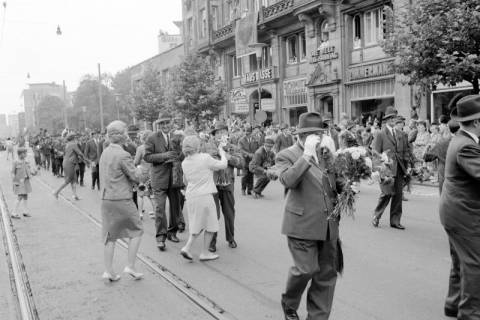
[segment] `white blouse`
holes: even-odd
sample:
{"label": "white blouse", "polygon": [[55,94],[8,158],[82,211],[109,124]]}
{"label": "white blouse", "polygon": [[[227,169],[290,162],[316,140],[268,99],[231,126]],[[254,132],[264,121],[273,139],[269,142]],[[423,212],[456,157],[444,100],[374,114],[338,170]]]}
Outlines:
{"label": "white blouse", "polygon": [[214,159],[213,157],[206,153],[199,153],[186,157],[182,163],[182,167],[185,181],[187,186],[185,195],[187,199],[198,196],[215,193],[217,192],[213,177],[213,172],[227,168],[228,163],[226,158],[219,160]]}

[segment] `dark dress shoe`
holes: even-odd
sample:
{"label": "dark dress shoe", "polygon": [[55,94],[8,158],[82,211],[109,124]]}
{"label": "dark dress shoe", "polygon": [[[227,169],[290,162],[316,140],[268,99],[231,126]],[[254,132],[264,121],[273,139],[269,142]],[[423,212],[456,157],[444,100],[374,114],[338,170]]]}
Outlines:
{"label": "dark dress shoe", "polygon": [[157,248],[161,251],[165,251],[166,247],[165,242],[163,241],[159,241],[161,242],[157,242]]}
{"label": "dark dress shoe", "polygon": [[372,225],[377,228],[379,225],[379,219],[376,217],[374,217],[372,221]]}
{"label": "dark dress shoe", "polygon": [[450,317],[457,318],[458,313],[458,309],[455,309],[445,308],[444,311],[445,316]]}
{"label": "dark dress shoe", "polygon": [[403,230],[406,228],[402,225],[400,224],[391,224],[391,227],[396,229]]}
{"label": "dark dress shoe", "polygon": [[229,247],[232,248],[237,248],[237,242],[236,244],[235,240],[231,240],[233,241],[229,241]]}
{"label": "dark dress shoe", "polygon": [[252,195],[252,192],[251,191],[247,191],[248,196],[249,195]]}
{"label": "dark dress shoe", "polygon": [[180,242],[180,241],[175,234],[171,234],[167,235],[167,238],[169,241],[177,243]]}
{"label": "dark dress shoe", "polygon": [[217,251],[216,244],[213,242],[211,242],[211,243],[208,250],[213,253]]}
{"label": "dark dress shoe", "polygon": [[297,314],[296,310],[289,308],[286,307],[282,301],[282,307],[284,314],[285,320],[299,320],[298,314]]}

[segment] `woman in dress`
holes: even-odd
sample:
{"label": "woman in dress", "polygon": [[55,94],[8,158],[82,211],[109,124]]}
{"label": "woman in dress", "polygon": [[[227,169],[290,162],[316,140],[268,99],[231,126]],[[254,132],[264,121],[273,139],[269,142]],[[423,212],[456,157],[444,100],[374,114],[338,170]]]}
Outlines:
{"label": "woman in dress", "polygon": [[65,151],[63,161],[64,182],[53,194],[57,199],[60,192],[70,183],[74,200],[80,200],[77,194],[76,189],[76,168],[80,161],[87,161],[83,153],[78,146],[77,135],[74,133],[69,133],[66,138],[67,143],[65,147]]}
{"label": "woman in dress", "polygon": [[423,163],[423,159],[428,143],[429,145],[430,139],[430,135],[428,131],[426,131],[426,125],[425,121],[418,121],[417,124],[417,130],[418,130],[416,138],[414,142],[413,143],[413,150],[415,158],[420,162]]}
{"label": "woman in dress", "polygon": [[203,230],[205,231],[203,248],[199,258],[202,261],[213,260],[218,258],[217,254],[211,253],[207,250],[215,232],[218,232],[219,227],[213,194],[217,193],[217,189],[214,182],[213,175],[213,171],[227,169],[227,155],[223,148],[227,143],[221,143],[218,148],[221,159],[217,160],[206,153],[199,153],[201,142],[197,136],[188,136],[184,139],[182,148],[185,158],[182,164],[184,179],[187,187],[185,193],[187,210],[189,222],[189,238],[185,246],[180,250],[183,257],[189,260],[193,260],[190,250],[194,240],[196,240]]}
{"label": "woman in dress", "polygon": [[126,124],[120,121],[114,121],[107,126],[107,134],[110,144],[102,153],[99,163],[100,181],[102,181],[101,190],[102,202],[101,206],[102,218],[102,234],[104,245],[104,255],[105,271],[102,278],[107,281],[117,281],[121,277],[113,271],[113,260],[115,244],[118,239],[129,238],[128,251],[128,263],[124,270],[125,273],[129,274],[136,280],[143,279],[143,274],[137,272],[135,268],[136,257],[143,233],[143,227],[135,205],[132,198],[133,185],[139,182],[141,171],[135,168],[133,160],[130,154],[121,147],[127,141],[127,135]]}

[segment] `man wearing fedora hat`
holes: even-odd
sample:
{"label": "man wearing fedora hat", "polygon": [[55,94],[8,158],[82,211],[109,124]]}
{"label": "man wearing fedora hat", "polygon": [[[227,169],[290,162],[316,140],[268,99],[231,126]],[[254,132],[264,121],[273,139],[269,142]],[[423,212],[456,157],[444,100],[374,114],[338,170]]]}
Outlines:
{"label": "man wearing fedora hat", "polygon": [[284,123],[280,125],[280,131],[281,131],[278,135],[275,141],[275,144],[274,149],[277,153],[293,145],[294,144],[294,140],[292,136],[288,131],[288,125]]}
{"label": "man wearing fedora hat", "polygon": [[452,265],[449,280],[449,288],[444,310],[446,315],[462,320],[480,320],[480,199],[478,191],[480,187],[480,148],[479,144],[480,126],[480,95],[469,95],[459,100],[450,117],[460,123],[460,129],[450,142],[447,152],[445,163],[445,179],[441,195],[440,206],[440,220],[448,236],[451,250]]}
{"label": "man wearing fedora hat", "polygon": [[282,232],[287,238],[288,246],[294,262],[294,266],[290,268],[285,291],[282,297],[281,302],[286,320],[298,320],[297,311],[303,294],[309,282],[311,282],[306,301],[308,313],[307,319],[326,320],[330,315],[337,275],[342,269],[343,259],[339,242],[339,219],[328,219],[334,207],[337,195],[343,186],[343,181],[337,180],[334,173],[329,167],[322,151],[321,156],[317,156],[317,146],[323,141],[323,132],[327,127],[319,113],[309,112],[300,115],[297,133],[299,137],[297,143],[277,154],[276,161],[277,173],[280,181],[286,189],[286,196]]}
{"label": "man wearing fedora hat", "polygon": [[[162,251],[166,250],[165,240],[167,239],[173,242],[180,242],[176,235],[178,228],[181,211],[181,196],[180,189],[172,187],[172,163],[182,158],[182,154],[177,151],[172,151],[170,134],[172,118],[168,113],[160,113],[158,119],[154,125],[159,127],[158,131],[151,134],[145,142],[145,153],[144,158],[146,162],[152,163],[151,174],[151,185],[153,190],[155,203],[155,218],[157,247]],[[167,219],[165,210],[167,196],[170,204],[169,221],[167,229]]]}
{"label": "man wearing fedora hat", "polygon": [[398,111],[392,106],[387,106],[383,119],[385,124],[383,128],[374,139],[373,148],[378,154],[387,153],[393,162],[392,167],[392,171],[394,178],[393,194],[381,192],[379,200],[374,212],[372,223],[373,227],[378,227],[380,218],[391,200],[390,211],[390,226],[395,229],[404,230],[405,228],[400,222],[402,214],[402,209],[403,187],[404,178],[408,173],[408,165],[411,153],[407,138],[402,132],[398,131],[395,127]]}

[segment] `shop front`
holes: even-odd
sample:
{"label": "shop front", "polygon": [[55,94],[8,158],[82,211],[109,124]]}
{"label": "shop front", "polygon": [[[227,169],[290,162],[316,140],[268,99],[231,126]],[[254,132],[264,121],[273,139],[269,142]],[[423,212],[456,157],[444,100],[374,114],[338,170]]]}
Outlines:
{"label": "shop front", "polygon": [[396,84],[395,79],[395,75],[393,70],[392,61],[383,61],[385,62],[374,63],[358,66],[351,67],[347,69],[347,82],[345,83],[346,109],[344,112],[353,119],[361,119],[364,123],[369,117],[373,120],[374,118],[381,119],[387,106],[395,106],[395,90]]}
{"label": "shop front", "polygon": [[283,117],[287,123],[291,126],[296,126],[300,115],[308,111],[308,99],[306,83],[307,79],[305,78],[286,80],[283,83],[284,98]]}
{"label": "shop front", "polygon": [[443,115],[449,116],[452,110],[451,101],[457,97],[458,97],[470,94],[473,88],[471,84],[467,82],[463,82],[455,86],[445,86],[441,85],[437,86],[436,90],[431,93],[430,102],[430,108],[428,111],[428,117],[432,123],[437,122],[440,116]]}

